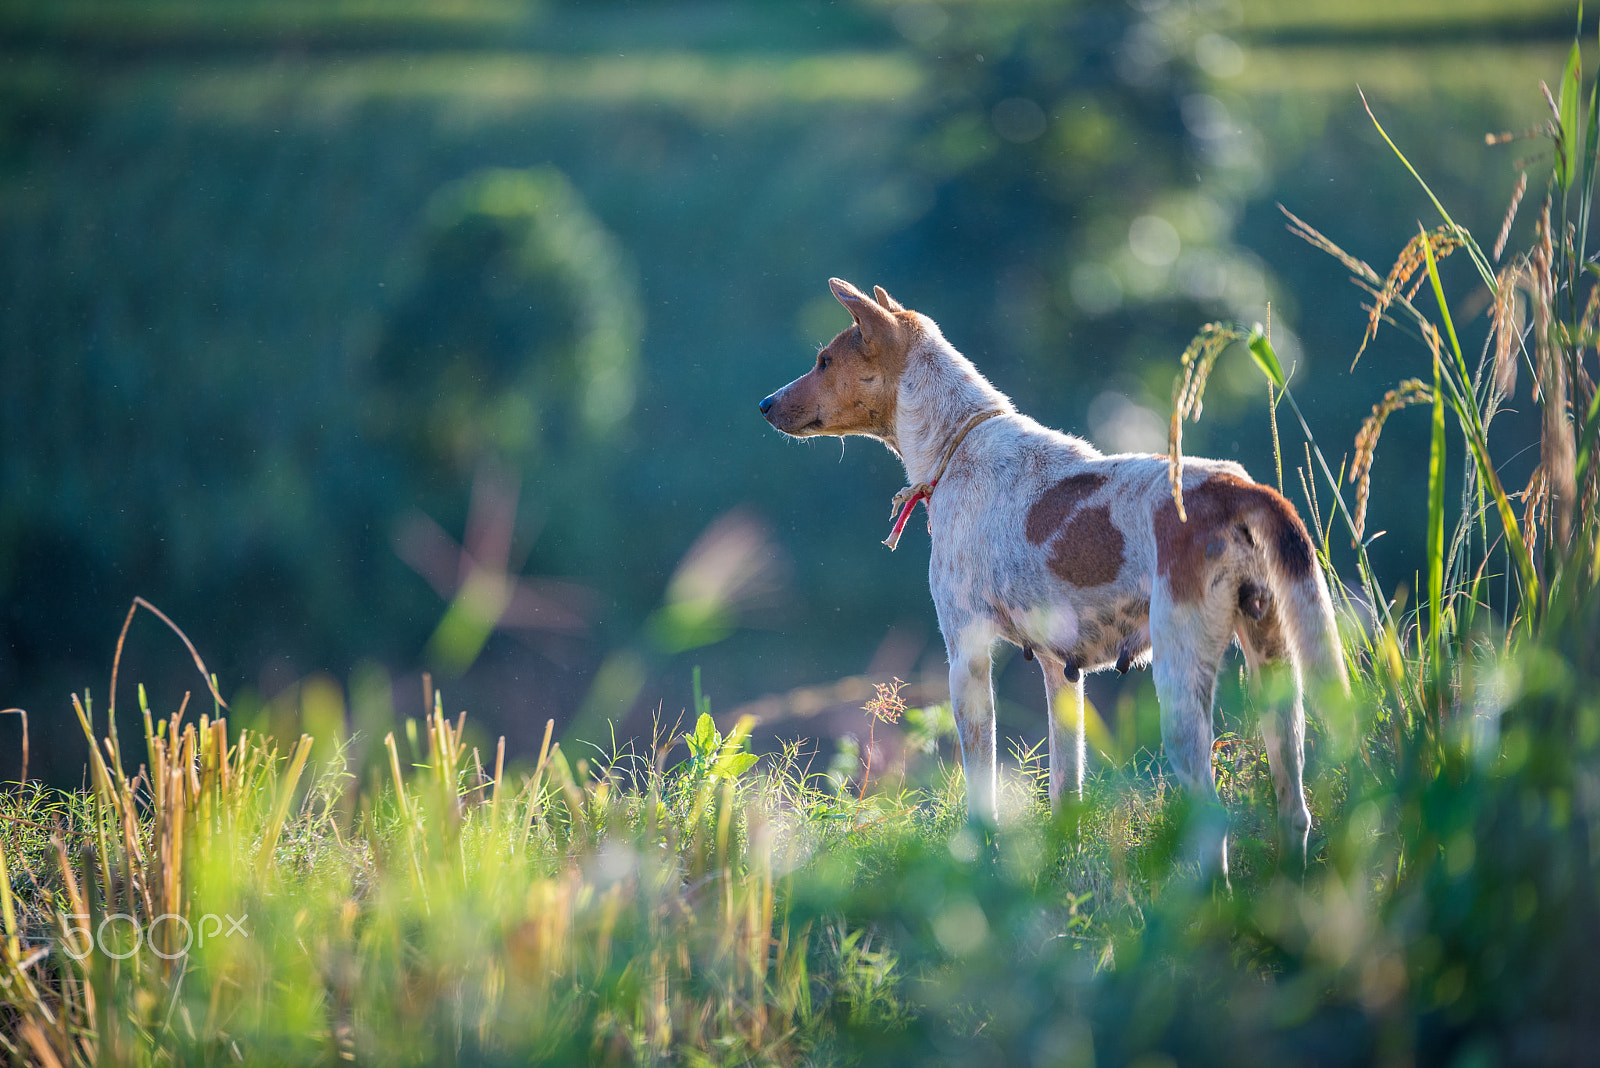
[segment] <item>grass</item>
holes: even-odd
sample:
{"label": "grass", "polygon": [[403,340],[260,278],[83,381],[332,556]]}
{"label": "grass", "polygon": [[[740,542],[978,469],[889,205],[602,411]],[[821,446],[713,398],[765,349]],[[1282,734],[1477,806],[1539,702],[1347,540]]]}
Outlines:
{"label": "grass", "polygon": [[[271,739],[245,730],[230,736],[225,719],[146,716],[144,770],[128,779],[115,737],[98,739],[91,792],[59,795],[33,785],[7,793],[0,820],[11,880],[6,913],[4,1050],[19,1063],[178,1063],[334,1060],[422,1063],[516,1060],[759,1063],[835,1060],[866,1029],[904,1030],[915,1013],[907,976],[884,919],[851,915],[862,908],[899,910],[937,952],[936,973],[991,941],[990,919],[976,902],[987,894],[1031,925],[1056,923],[1024,913],[1039,907],[1056,916],[1085,959],[1097,951],[1085,903],[1095,891],[1064,894],[1058,848],[1063,837],[1038,808],[1036,781],[1013,783],[1017,821],[998,844],[976,842],[965,829],[958,781],[858,796],[803,774],[794,750],[756,772],[739,730],[722,737],[707,718],[683,738],[688,758],[666,768],[677,746],[662,738],[650,752],[572,763],[556,744],[523,776],[495,775],[461,745],[463,722],[442,715],[442,699],[423,726],[420,752],[389,734],[380,784],[359,792],[341,753],[312,766],[308,736],[282,753]],[[1066,863],[1110,899],[1127,880],[1127,850],[1165,817],[1147,790],[1134,790],[1097,808],[1117,829],[1077,839]],[[914,879],[918,892],[878,897],[873,888]],[[1082,844],[1092,836],[1107,845],[1101,856]]]}
{"label": "grass", "polygon": [[[233,728],[214,685],[206,712],[142,710],[143,736],[127,749],[84,694],[76,705],[93,753],[87,789],[62,793],[23,783],[0,795],[0,1051],[15,1064],[151,1065],[228,1063],[951,1064],[1566,1064],[1582,1060],[1600,1039],[1590,1000],[1600,980],[1600,486],[1596,291],[1586,243],[1599,115],[1575,57],[1550,95],[1553,166],[1528,252],[1490,255],[1440,207],[1442,226],[1404,237],[1395,268],[1382,275],[1297,218],[1296,232],[1343,262],[1372,302],[1368,338],[1404,330],[1420,341],[1418,367],[1375,405],[1349,469],[1334,470],[1308,433],[1300,482],[1329,572],[1336,528],[1356,543],[1355,581],[1340,589],[1355,700],[1321,703],[1312,739],[1313,860],[1305,873],[1280,871],[1269,843],[1274,801],[1248,707],[1231,697],[1215,766],[1236,836],[1232,893],[1199,882],[1189,862],[1187,809],[1147,752],[1105,762],[1079,803],[1052,817],[1044,803],[1037,752],[1016,753],[998,833],[968,827],[958,771],[881,766],[857,779],[810,773],[798,745],[762,762],[750,758],[745,724],[722,733],[697,693],[694,728],[579,758],[550,743],[521,771],[471,748],[435,692],[430,715],[364,749]],[[1428,546],[1413,604],[1382,583],[1365,556],[1367,483],[1385,421],[1412,405],[1429,408]],[[1241,342],[1270,381],[1271,411],[1300,409],[1265,330],[1212,324],[1186,354],[1174,393],[1173,456],[1216,360]],[[1503,485],[1493,418],[1514,393],[1519,366],[1537,385],[1539,468],[1521,492]],[[1439,272],[1449,254],[1471,260],[1495,310],[1477,367],[1468,363]],[[901,707],[894,686],[878,689],[867,726],[940,721]],[[1463,484],[1447,493],[1448,456],[1458,449]]]}
{"label": "grass", "polygon": [[1231,1063],[1243,1042],[1271,1063],[1451,1063],[1451,1049],[1483,1049],[1484,1063],[1560,1061],[1589,1037],[1579,1003],[1594,978],[1600,907],[1591,839],[1600,719],[1594,684],[1600,607],[1590,598],[1579,617],[1559,620],[1565,643],[1533,643],[1477,680],[1477,695],[1435,743],[1391,713],[1365,721],[1354,750],[1322,731],[1313,740],[1317,859],[1302,880],[1278,874],[1269,841],[1274,805],[1261,751],[1244,729],[1219,748],[1218,776],[1237,834],[1232,895],[1199,884],[1186,860],[1184,808],[1149,753],[1098,770],[1081,805],[1050,818],[1036,754],[1015,753],[1002,830],[987,839],[966,826],[960,774],[936,766],[919,781],[880,767],[872,791],[807,774],[797,748],[753,764],[738,728],[723,735],[707,719],[640,752],[576,761],[554,744],[520,774],[463,747],[463,722],[441,712],[385,738],[371,767],[351,767],[340,750],[313,762],[307,737],[287,746],[211,717],[147,716],[138,775],[124,776],[117,739],[101,736],[89,791],[60,793],[29,784],[4,794],[0,836],[9,875],[1,965],[5,1053],[18,1064],[389,1063],[816,1064],[946,1063],[1123,1064],[1162,1054],[1183,1063]]}

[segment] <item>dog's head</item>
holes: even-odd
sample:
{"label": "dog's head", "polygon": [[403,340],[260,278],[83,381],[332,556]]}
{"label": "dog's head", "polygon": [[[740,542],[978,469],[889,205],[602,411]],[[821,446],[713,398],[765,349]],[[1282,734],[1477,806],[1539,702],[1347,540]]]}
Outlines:
{"label": "dog's head", "polygon": [[835,296],[851,314],[855,324],[837,335],[817,356],[816,363],[809,372],[760,401],[760,410],[772,427],[795,437],[819,435],[866,435],[892,441],[899,381],[920,328],[917,315],[905,309],[880,287],[874,287],[875,301],[844,280],[833,278],[829,284]]}

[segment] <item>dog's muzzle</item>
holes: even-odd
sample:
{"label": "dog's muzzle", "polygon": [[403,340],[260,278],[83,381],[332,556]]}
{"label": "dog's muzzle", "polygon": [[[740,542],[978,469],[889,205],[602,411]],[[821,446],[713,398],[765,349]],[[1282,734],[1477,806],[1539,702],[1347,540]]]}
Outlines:
{"label": "dog's muzzle", "polygon": [[813,432],[821,433],[823,424],[819,415],[803,426],[797,425],[809,412],[797,411],[793,398],[786,395],[787,386],[774,392],[758,403],[759,410],[770,426],[782,433],[793,437],[807,436]]}

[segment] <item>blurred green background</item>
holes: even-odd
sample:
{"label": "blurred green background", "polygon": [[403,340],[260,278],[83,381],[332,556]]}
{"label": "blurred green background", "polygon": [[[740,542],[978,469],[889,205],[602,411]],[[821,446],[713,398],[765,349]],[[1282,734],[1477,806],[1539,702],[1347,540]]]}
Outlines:
{"label": "blurred green background", "polygon": [[[392,713],[420,714],[423,670],[515,755],[537,748],[546,720],[583,737],[639,732],[687,707],[695,665],[718,712],[757,711],[766,734],[825,736],[857,724],[866,680],[902,676],[938,700],[944,671],[918,531],[892,556],[879,543],[902,471],[875,443],[781,440],[755,410],[849,320],[825,289],[829,275],[879,285],[925,313],[1028,413],[1112,449],[1162,449],[1176,357],[1204,321],[1267,319],[1319,441],[1338,452],[1385,389],[1423,370],[1418,348],[1391,331],[1348,373],[1367,316],[1340,265],[1286,234],[1279,202],[1382,271],[1432,208],[1362,113],[1357,86],[1460,222],[1492,243],[1526,142],[1485,148],[1485,132],[1533,128],[1548,112],[1537,83],[1558,76],[1575,19],[1567,3],[1286,0],[693,2],[8,0],[0,5],[0,702],[32,712],[34,774],[75,784],[84,755],[66,696],[87,685],[101,708],[119,625],[136,594],[160,606],[191,636],[241,717],[287,731],[325,714],[381,735]],[[1426,479],[1423,416],[1391,423],[1374,470],[1374,559],[1387,586],[1413,585]],[[1225,357],[1185,451],[1240,459],[1261,479],[1273,478],[1263,383],[1247,359]],[[159,709],[200,686],[178,642],[144,615],[131,628],[121,679],[146,681]],[[1043,702],[1032,666],[1014,662],[1000,676],[1004,729],[1037,738]],[[1483,310],[1464,264],[1445,265],[1462,307]],[[16,751],[17,717],[0,717],[0,753]],[[1292,499],[1300,436],[1284,427]],[[1109,708],[1117,684],[1096,678],[1090,697]],[[1463,341],[1482,344],[1481,313]]]}

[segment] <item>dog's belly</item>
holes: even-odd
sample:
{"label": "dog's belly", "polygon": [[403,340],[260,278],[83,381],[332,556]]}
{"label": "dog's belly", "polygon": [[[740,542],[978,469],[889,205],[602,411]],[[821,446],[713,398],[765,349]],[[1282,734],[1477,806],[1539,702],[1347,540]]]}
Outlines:
{"label": "dog's belly", "polygon": [[1119,592],[1103,598],[1056,601],[1031,607],[995,606],[1002,637],[1024,648],[1045,651],[1074,669],[1090,671],[1116,666],[1125,671],[1131,663],[1145,661],[1150,650],[1148,624],[1149,598],[1132,592]]}

